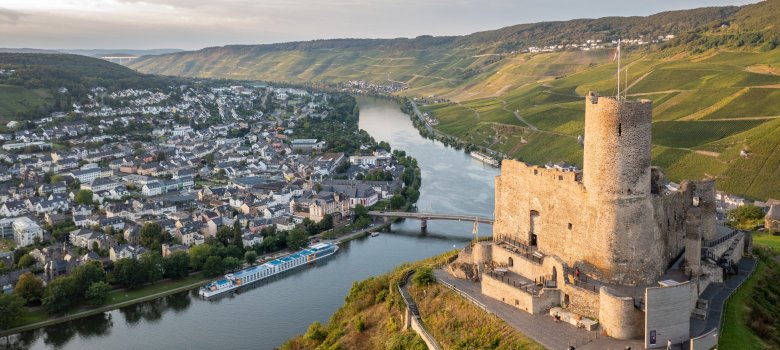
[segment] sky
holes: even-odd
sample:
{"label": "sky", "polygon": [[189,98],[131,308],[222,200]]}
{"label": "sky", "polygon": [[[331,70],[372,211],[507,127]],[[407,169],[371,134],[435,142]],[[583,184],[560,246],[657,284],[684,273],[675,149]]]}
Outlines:
{"label": "sky", "polygon": [[140,49],[163,48],[194,49],[232,44],[257,44],[332,38],[381,38],[414,37],[421,35],[460,35],[522,23],[613,16],[649,15],[658,12],[707,6],[743,5],[757,0],[454,0],[0,0],[0,47],[14,48],[67,49]]}

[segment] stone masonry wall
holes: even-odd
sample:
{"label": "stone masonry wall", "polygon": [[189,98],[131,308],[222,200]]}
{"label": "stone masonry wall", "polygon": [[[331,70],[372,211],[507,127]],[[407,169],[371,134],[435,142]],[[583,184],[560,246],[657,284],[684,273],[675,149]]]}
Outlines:
{"label": "stone masonry wall", "polygon": [[562,292],[564,296],[568,295],[569,299],[569,304],[564,306],[574,313],[594,319],[599,319],[599,306],[600,300],[598,292],[594,292],[577,287],[573,285],[568,284],[563,286],[562,287]]}
{"label": "stone masonry wall", "polygon": [[634,307],[634,299],[630,297],[621,297],[616,295],[606,287],[601,287],[599,294],[599,322],[608,336],[618,339],[632,339],[641,338],[644,332],[644,313]]}

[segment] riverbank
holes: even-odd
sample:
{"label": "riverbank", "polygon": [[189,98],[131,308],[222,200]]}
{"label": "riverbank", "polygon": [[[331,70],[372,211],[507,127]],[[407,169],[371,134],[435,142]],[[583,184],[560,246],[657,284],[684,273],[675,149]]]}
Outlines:
{"label": "riverbank", "polygon": [[[200,271],[180,280],[165,280],[134,290],[119,289],[111,291],[107,299],[108,304],[96,307],[82,307],[64,315],[51,317],[42,307],[29,308],[25,310],[19,320],[11,328],[0,331],[0,337],[74,320],[160,298],[173,294],[199,288],[214,279],[213,277],[205,277]],[[368,236],[371,232],[385,229],[390,223],[366,228],[358,231],[345,234],[328,240],[333,242],[342,243]],[[260,257],[266,259],[286,255],[293,252],[285,250]],[[318,238],[328,233],[324,232],[313,237]]]}
{"label": "riverbank", "polygon": [[6,330],[0,331],[0,336],[4,336],[74,320],[143,302],[194,289],[206,284],[211,280],[205,277],[200,272],[180,280],[167,280],[135,290],[115,290],[109,293],[108,300],[110,304],[92,308],[82,308],[74,312],[59,316],[51,317],[40,307],[33,310],[27,310],[13,327]]}
{"label": "riverbank", "polygon": [[400,102],[402,112],[409,116],[413,125],[422,137],[438,141],[449,147],[459,150],[463,150],[466,154],[476,151],[480,151],[500,164],[502,159],[507,157],[506,154],[501,153],[489,148],[465,142],[461,138],[446,134],[435,128],[431,124],[427,122],[414,100],[407,98]]}

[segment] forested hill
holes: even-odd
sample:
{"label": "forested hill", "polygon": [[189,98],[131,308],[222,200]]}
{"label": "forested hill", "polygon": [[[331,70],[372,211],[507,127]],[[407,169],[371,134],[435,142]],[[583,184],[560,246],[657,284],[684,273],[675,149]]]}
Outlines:
{"label": "forested hill", "polygon": [[54,88],[65,87],[71,90],[77,90],[85,86],[130,87],[146,86],[164,83],[167,79],[137,72],[129,68],[96,58],[70,54],[31,53],[0,53],[0,69],[15,70],[15,74],[2,77],[0,83],[5,84],[23,86],[27,88]]}
{"label": "forested hill", "polygon": [[[32,53],[18,53],[0,52],[0,69],[6,73],[0,74],[0,121],[15,120],[32,120],[45,116],[54,111],[68,111],[72,102],[81,101],[93,87],[100,86],[108,88],[153,88],[165,86],[176,80],[171,78],[139,73],[131,69],[101,59],[70,54]],[[68,93],[63,99],[63,94],[57,93],[60,88],[68,88]]]}

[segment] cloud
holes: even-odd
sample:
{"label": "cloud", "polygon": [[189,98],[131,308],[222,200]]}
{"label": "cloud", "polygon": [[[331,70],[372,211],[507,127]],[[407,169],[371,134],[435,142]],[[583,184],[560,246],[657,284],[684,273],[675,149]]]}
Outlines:
{"label": "cloud", "polygon": [[17,11],[0,7],[0,24],[12,23],[17,21],[19,18],[25,15],[24,13]]}

